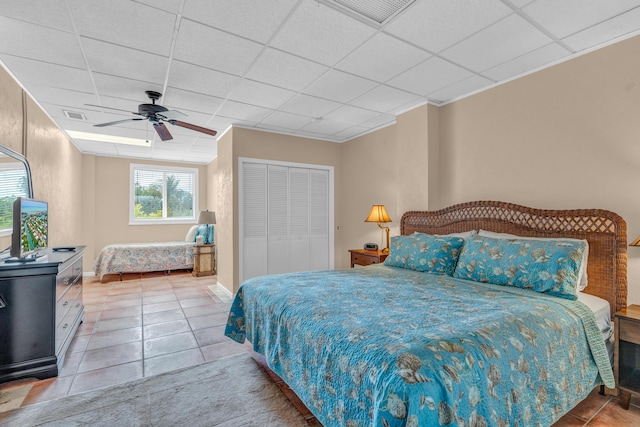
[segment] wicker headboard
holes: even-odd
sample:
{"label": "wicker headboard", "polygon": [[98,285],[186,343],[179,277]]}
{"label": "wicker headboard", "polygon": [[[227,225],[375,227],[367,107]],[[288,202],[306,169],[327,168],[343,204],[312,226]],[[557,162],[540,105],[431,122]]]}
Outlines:
{"label": "wicker headboard", "polygon": [[589,242],[588,275],[588,286],[584,291],[610,301],[612,315],[627,305],[627,253],[626,224],[623,218],[615,213],[606,210],[596,209],[564,210],[545,210],[526,207],[508,203],[493,201],[475,201],[456,205],[437,211],[411,211],[404,214],[401,220],[401,234],[407,235],[416,231],[431,234],[446,234],[480,229],[533,237],[563,237],[585,239]]}

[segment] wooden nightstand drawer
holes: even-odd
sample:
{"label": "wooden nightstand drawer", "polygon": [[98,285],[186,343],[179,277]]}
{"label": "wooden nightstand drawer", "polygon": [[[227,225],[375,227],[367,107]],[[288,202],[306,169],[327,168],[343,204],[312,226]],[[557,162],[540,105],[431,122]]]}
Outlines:
{"label": "wooden nightstand drawer", "polygon": [[352,259],[352,263],[365,266],[368,265],[374,264],[376,260],[372,257],[366,255],[358,254],[353,254]]}
{"label": "wooden nightstand drawer", "polygon": [[619,322],[619,339],[625,341],[640,345],[640,322],[635,321],[631,321],[620,317]]}
{"label": "wooden nightstand drawer", "polygon": [[364,266],[381,263],[385,260],[388,254],[378,250],[374,251],[365,250],[361,249],[348,250],[351,254],[351,267],[353,268],[355,264],[359,265]]}

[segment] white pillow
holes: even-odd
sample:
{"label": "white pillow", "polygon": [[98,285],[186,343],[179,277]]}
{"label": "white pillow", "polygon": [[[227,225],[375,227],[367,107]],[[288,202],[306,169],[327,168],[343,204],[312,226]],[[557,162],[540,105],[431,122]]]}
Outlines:
{"label": "white pillow", "polygon": [[186,235],[185,240],[187,242],[195,242],[196,234],[198,230],[199,225],[193,225],[189,230]]}
{"label": "white pillow", "polygon": [[525,240],[555,240],[578,241],[584,241],[586,244],[586,248],[584,252],[580,270],[578,274],[578,291],[584,291],[588,284],[587,268],[589,247],[586,240],[567,238],[555,238],[533,237],[527,237],[515,235],[507,233],[499,233],[480,229],[478,233],[479,236],[492,237],[490,238],[508,239],[515,238]]}

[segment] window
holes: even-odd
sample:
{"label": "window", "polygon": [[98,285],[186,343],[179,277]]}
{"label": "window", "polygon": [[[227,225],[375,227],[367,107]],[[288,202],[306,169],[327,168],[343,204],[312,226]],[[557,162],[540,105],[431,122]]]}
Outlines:
{"label": "window", "polygon": [[193,168],[164,167],[149,165],[131,164],[130,171],[131,176],[130,199],[130,225],[157,224],[174,224],[195,223],[198,208],[198,170]]}
{"label": "window", "polygon": [[15,162],[5,157],[0,153],[0,157],[4,162],[0,162],[0,236],[6,235],[10,235],[12,231],[13,222],[13,203],[18,196],[29,196],[27,178],[23,164],[19,162]]}

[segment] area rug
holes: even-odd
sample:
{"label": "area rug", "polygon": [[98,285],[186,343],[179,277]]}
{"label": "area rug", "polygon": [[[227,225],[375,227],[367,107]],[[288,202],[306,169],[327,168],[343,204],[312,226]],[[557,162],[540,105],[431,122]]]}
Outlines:
{"label": "area rug", "polygon": [[55,400],[30,405],[0,414],[0,425],[5,426],[147,426],[174,426],[178,425],[239,427],[244,426],[302,427],[307,425],[306,421],[247,352],[200,365],[141,379]]}

